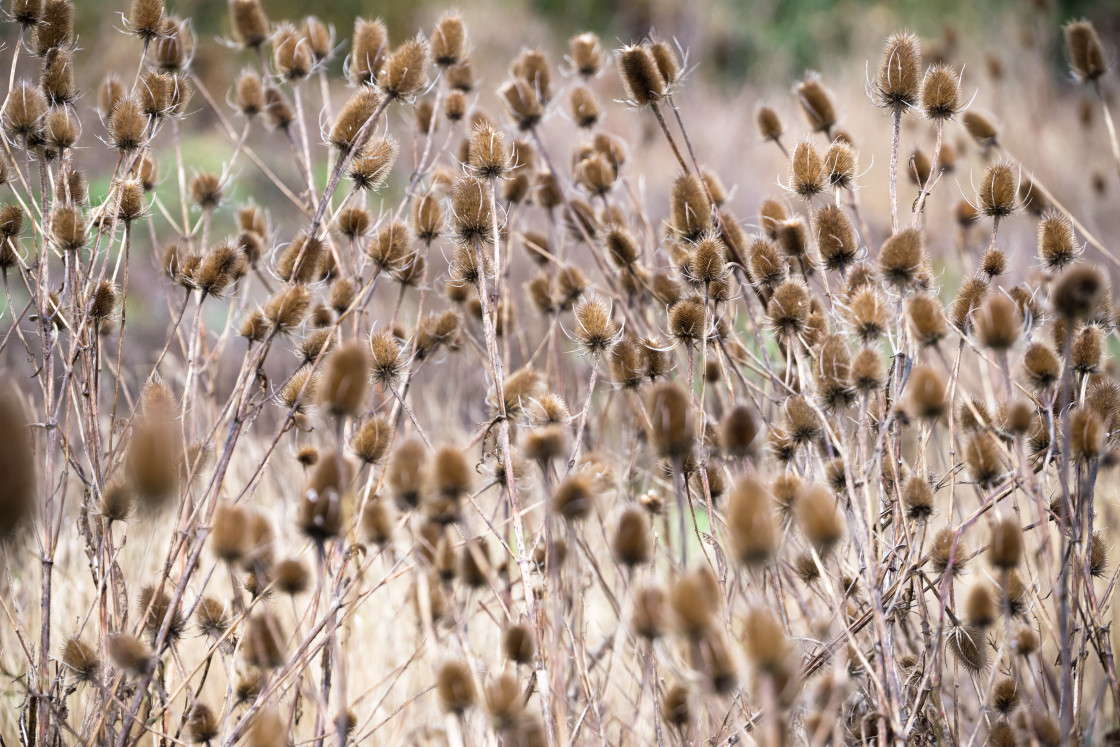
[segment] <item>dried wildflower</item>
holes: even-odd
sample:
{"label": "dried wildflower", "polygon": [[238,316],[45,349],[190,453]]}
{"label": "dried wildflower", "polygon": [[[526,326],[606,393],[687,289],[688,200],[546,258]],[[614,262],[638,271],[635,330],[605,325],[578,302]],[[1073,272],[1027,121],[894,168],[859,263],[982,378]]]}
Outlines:
{"label": "dried wildflower", "polygon": [[330,412],[337,416],[354,415],[361,411],[368,387],[371,367],[370,355],[361,344],[352,341],[344,344],[330,353],[327,359],[321,387],[318,393],[320,401],[327,406]]}
{"label": "dried wildflower", "polygon": [[409,99],[416,95],[427,83],[427,68],[430,50],[427,41],[418,36],[401,44],[388,58],[377,77],[377,85],[389,99]]}
{"label": "dried wildflower", "polygon": [[694,444],[694,429],[688,396],[679,386],[671,382],[666,382],[654,387],[647,397],[647,409],[650,415],[651,428],[650,441],[659,457],[681,460],[691,455]]}
{"label": "dried wildflower", "polygon": [[809,140],[802,140],[795,144],[791,159],[791,169],[789,179],[789,189],[805,199],[810,200],[825,189],[827,175],[824,168],[824,162],[819,152]]}
{"label": "dried wildflower", "polygon": [[352,52],[348,59],[347,76],[354,85],[373,85],[377,80],[385,64],[388,52],[387,32],[384,23],[379,19],[369,21],[358,17],[355,21],[353,37],[351,46]]}
{"label": "dried wildflower", "polygon": [[423,488],[423,477],[428,457],[428,451],[423,443],[415,439],[409,439],[399,444],[391,456],[386,468],[386,481],[397,504],[403,511],[415,508],[420,504]]}
{"label": "dried wildflower", "polygon": [[114,666],[135,676],[141,676],[147,673],[152,666],[151,651],[140,639],[127,633],[122,632],[108,635],[106,639],[106,650]]}
{"label": "dried wildflower", "polygon": [[913,285],[925,261],[925,253],[922,234],[918,229],[910,228],[893,235],[885,241],[880,251],[878,263],[884,278],[890,284],[902,289]]}
{"label": "dried wildflower", "polygon": [[451,206],[451,222],[455,239],[462,245],[469,247],[476,244],[487,245],[494,242],[494,229],[490,201],[490,185],[485,181],[472,177],[463,177],[455,181],[452,189]]}
{"label": "dried wildflower", "polygon": [[939,417],[943,414],[947,405],[946,400],[947,393],[944,378],[938,371],[928,366],[918,366],[912,370],[906,388],[914,413],[920,417],[932,419]]}
{"label": "dried wildflower", "polygon": [[1001,159],[991,164],[986,171],[977,194],[977,201],[980,212],[990,217],[998,219],[1009,215],[1018,210],[1017,195],[1018,184],[1013,164],[1008,161]]}
{"label": "dried wildflower", "polygon": [[825,154],[823,166],[828,176],[829,184],[836,189],[851,189],[856,175],[857,154],[852,147],[837,138],[830,145]]}
{"label": "dried wildflower", "polygon": [[[45,0],[41,6],[41,14],[35,28],[34,45],[35,53],[40,57],[44,57],[52,49],[63,47],[72,47],[74,42],[74,23],[75,7],[72,0]],[[15,15],[26,15],[27,9],[21,14],[17,6]]]}
{"label": "dried wildflower", "polygon": [[970,475],[977,483],[986,488],[996,483],[1005,471],[1005,467],[998,443],[992,434],[984,432],[979,432],[972,435],[966,446],[965,453],[965,460]]}
{"label": "dried wildflower", "polygon": [[918,105],[921,89],[921,54],[918,38],[914,34],[907,32],[898,32],[888,38],[874,83],[874,92],[877,105],[899,112]]}
{"label": "dried wildflower", "polygon": [[838,120],[833,95],[824,84],[819,74],[810,72],[794,89],[794,94],[797,99],[802,115],[806,122],[813,131],[828,133]]}
{"label": "dried wildflower", "polygon": [[1070,267],[1054,280],[1051,287],[1051,302],[1055,310],[1068,321],[1087,317],[1098,304],[1103,293],[1106,282],[1103,274],[1098,266],[1082,264]]}
{"label": "dried wildflower", "polygon": [[669,600],[681,632],[693,639],[698,639],[715,621],[721,597],[718,579],[707,566],[703,566],[679,575],[671,587]]}
{"label": "dried wildflower", "polygon": [[954,118],[961,108],[959,84],[959,77],[952,68],[943,64],[937,63],[927,69],[922,85],[921,106],[926,118],[942,120]]}
{"label": "dried wildflower", "polygon": [[767,315],[771,326],[780,337],[795,337],[805,330],[809,315],[809,292],[804,282],[795,278],[790,278],[781,283],[775,290],[767,306]]}
{"label": "dried wildflower", "polygon": [[666,81],[662,76],[655,59],[649,48],[643,45],[630,45],[617,51],[617,61],[619,72],[628,100],[635,106],[646,106],[657,102],[666,94]]}
{"label": "dried wildflower", "polygon": [[100,662],[97,649],[76,636],[68,639],[64,645],[61,659],[64,666],[70,671],[71,675],[77,683],[94,683],[100,671]]}
{"label": "dried wildflower", "polygon": [[460,714],[474,706],[477,698],[476,688],[471,670],[465,661],[453,660],[443,664],[438,671],[436,689],[441,704],[446,711],[456,714]]}
{"label": "dried wildflower", "polygon": [[970,110],[963,114],[962,121],[969,135],[981,146],[988,147],[996,144],[998,133],[998,127],[992,119],[976,111]]}
{"label": "dried wildflower", "polygon": [[1063,29],[1071,70],[1076,78],[1083,82],[1094,82],[1109,69],[1102,43],[1096,29],[1090,21],[1081,20],[1068,23]]}
{"label": "dried wildflower", "polygon": [[1049,268],[1061,270],[1072,263],[1080,253],[1080,248],[1077,244],[1072,225],[1066,215],[1055,211],[1045,211],[1038,226],[1038,257]]}
{"label": "dried wildflower", "polygon": [[[329,138],[330,144],[344,153],[364,145],[369,137],[363,137],[361,141],[357,140],[359,133],[379,108],[383,105],[384,99],[376,90],[369,87],[361,87],[350,97],[339,112],[330,131]],[[363,151],[362,156],[367,158],[374,154]],[[394,152],[390,160],[396,160]]]}
{"label": "dried wildflower", "polygon": [[1022,319],[1017,306],[1011,298],[1003,294],[992,294],[974,311],[972,319],[976,336],[982,346],[999,351],[1005,351],[1013,345],[1022,332]]}
{"label": "dried wildflower", "polygon": [[488,122],[482,122],[471,132],[469,165],[474,174],[480,178],[492,180],[503,176],[510,170],[511,164],[510,152],[503,133]]}
{"label": "dried wildflower", "polygon": [[935,345],[946,336],[948,330],[944,310],[940,301],[933,296],[926,294],[917,294],[908,298],[906,306],[906,316],[910,331],[916,341],[925,346]]}
{"label": "dried wildflower", "polygon": [[728,497],[726,513],[732,546],[739,560],[745,564],[756,565],[768,562],[777,548],[778,537],[774,523],[773,500],[764,483],[751,475],[736,482]]}

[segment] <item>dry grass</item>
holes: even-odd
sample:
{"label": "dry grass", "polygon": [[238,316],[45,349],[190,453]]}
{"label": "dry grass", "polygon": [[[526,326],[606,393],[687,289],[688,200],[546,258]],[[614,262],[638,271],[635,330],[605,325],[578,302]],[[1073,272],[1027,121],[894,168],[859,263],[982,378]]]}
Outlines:
{"label": "dry grass", "polygon": [[[10,84],[4,105],[0,231],[6,310],[0,334],[0,530],[4,531],[0,634],[6,744],[505,744],[1097,743],[1116,733],[1120,692],[1111,636],[1120,387],[1109,351],[1116,335],[1112,241],[1120,220],[1107,206],[1120,163],[1108,107],[1108,54],[1090,26],[1066,27],[1074,83],[1049,80],[1058,27],[977,66],[968,40],[927,42],[887,33],[881,62],[850,61],[776,92],[756,82],[727,104],[701,83],[678,48],[657,37],[614,51],[589,34],[570,39],[565,54],[521,49],[502,78],[475,86],[462,61],[501,70],[493,28],[473,42],[454,13],[413,39],[386,39],[383,27],[361,19],[344,42],[311,19],[290,25],[265,18],[257,0],[232,0],[226,91],[193,74],[191,30],[157,0],[133,0],[118,47],[132,49],[131,68],[80,97],[75,86],[98,54],[73,47],[70,0],[13,5]],[[184,141],[222,142],[223,155],[195,154]],[[760,103],[770,104],[761,134],[752,127]]]}

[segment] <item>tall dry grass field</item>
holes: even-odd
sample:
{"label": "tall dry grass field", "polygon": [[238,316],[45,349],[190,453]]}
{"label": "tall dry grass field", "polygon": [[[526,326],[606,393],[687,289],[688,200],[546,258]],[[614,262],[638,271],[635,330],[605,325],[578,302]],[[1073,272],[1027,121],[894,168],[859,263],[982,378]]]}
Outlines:
{"label": "tall dry grass field", "polygon": [[[729,102],[702,80],[707,48],[681,49],[668,28],[619,49],[588,32],[563,42],[512,38],[489,22],[473,37],[463,16],[449,10],[412,38],[394,38],[372,17],[335,30],[315,18],[272,19],[261,0],[229,0],[228,39],[202,39],[161,0],[131,0],[110,43],[77,44],[75,16],[109,10],[69,0],[13,0],[4,38],[11,71],[0,115],[0,366],[0,745],[388,745],[1097,744],[1120,739],[1120,690],[1113,636],[1120,410],[1114,295],[1120,150],[1110,110],[1116,49],[1086,21],[1026,18],[1027,42],[993,55],[951,35],[924,43],[902,29],[873,39],[859,58],[793,81],[752,81]],[[1047,73],[1056,58],[1072,73],[1062,81]],[[205,76],[193,66],[200,48],[211,54]]]}

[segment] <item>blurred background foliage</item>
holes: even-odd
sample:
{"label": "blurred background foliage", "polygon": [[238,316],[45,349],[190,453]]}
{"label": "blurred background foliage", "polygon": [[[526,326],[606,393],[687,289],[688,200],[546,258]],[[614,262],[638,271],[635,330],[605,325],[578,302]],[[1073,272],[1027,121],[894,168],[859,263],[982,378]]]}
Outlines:
{"label": "blurred background foliage", "polygon": [[[796,76],[808,69],[819,69],[836,56],[851,52],[867,27],[906,25],[926,40],[940,39],[945,45],[963,37],[986,39],[993,47],[1016,41],[1004,38],[1012,16],[1035,16],[1036,26],[1057,38],[1061,23],[1071,18],[1090,16],[1106,41],[1120,36],[1120,2],[1109,0],[899,0],[873,3],[867,0],[704,0],[688,3],[677,0],[626,0],[617,3],[598,0],[469,0],[452,4],[470,17],[493,20],[498,30],[507,18],[537,18],[546,25],[552,39],[564,39],[572,33],[592,29],[608,43],[622,44],[646,36],[651,29],[671,29],[681,45],[696,50],[696,44],[704,43],[705,76],[732,84],[757,75]],[[395,40],[412,34],[419,28],[428,28],[437,14],[449,5],[443,0],[371,3],[367,0],[330,0],[316,4],[301,0],[264,0],[265,9],[273,19],[299,19],[312,12],[336,27],[339,40],[347,38],[354,16],[382,17]],[[168,6],[176,13],[193,19],[200,40],[229,34],[227,0],[174,0]],[[95,34],[98,15],[79,12],[79,21]],[[1061,59],[1055,59],[1055,71],[1065,72]]]}

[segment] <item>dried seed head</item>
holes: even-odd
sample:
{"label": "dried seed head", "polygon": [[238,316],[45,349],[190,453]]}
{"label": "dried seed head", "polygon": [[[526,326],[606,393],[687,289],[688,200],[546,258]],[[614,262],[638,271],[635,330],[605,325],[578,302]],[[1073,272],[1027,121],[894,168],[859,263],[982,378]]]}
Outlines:
{"label": "dried seed head", "polygon": [[132,0],[128,21],[128,26],[130,31],[145,42],[150,42],[161,34],[162,24],[165,8],[162,0]]}
{"label": "dried seed head", "polygon": [[627,505],[622,510],[618,517],[611,539],[611,547],[613,555],[618,562],[629,567],[648,563],[653,555],[653,535],[648,513],[637,505]]}
{"label": "dried seed head", "polygon": [[1014,166],[1010,161],[998,159],[989,166],[983,178],[977,194],[977,203],[981,213],[996,219],[1005,217],[1017,211],[1021,207],[1017,202],[1018,182]]}
{"label": "dried seed head", "polygon": [[1038,255],[1047,268],[1061,270],[1072,263],[1080,253],[1080,248],[1077,244],[1072,225],[1066,215],[1055,211],[1045,211],[1038,227]]}
{"label": "dried seed head", "polygon": [[683,174],[675,179],[672,190],[670,208],[670,226],[687,241],[696,241],[710,229],[712,209],[703,184],[699,178],[692,174]]}
{"label": "dried seed head", "polygon": [[223,195],[223,184],[221,178],[217,174],[202,172],[194,176],[189,183],[189,192],[191,201],[202,210],[213,210],[221,203]]}
{"label": "dried seed head", "polygon": [[1083,377],[1099,372],[1103,349],[1103,332],[1099,327],[1092,325],[1087,325],[1078,330],[1073,339],[1070,359],[1075,372]]}
{"label": "dried seed head", "polygon": [[361,87],[349,98],[340,111],[330,132],[329,140],[332,145],[341,151],[346,152],[365,143],[367,137],[363,137],[361,143],[356,140],[360,131],[383,102],[383,98],[376,90],[369,87]]}
{"label": "dried seed head", "polygon": [[610,304],[601,297],[584,294],[574,308],[575,328],[572,334],[575,340],[586,353],[597,356],[609,351],[618,339],[619,329],[618,325],[612,318],[612,309]]}
{"label": "dried seed head", "polygon": [[239,562],[245,555],[249,548],[248,524],[249,520],[248,515],[244,508],[235,504],[222,502],[215,510],[211,524],[210,547],[215,556],[229,563]]}
{"label": "dried seed head", "polygon": [[988,277],[989,281],[1004,274],[1007,266],[1007,258],[1003,251],[997,248],[993,247],[987,250],[982,258],[981,267],[981,272]]}
{"label": "dried seed head", "polygon": [[233,243],[223,242],[207,251],[192,275],[193,285],[208,295],[220,298],[245,272],[246,260],[244,255]]}
{"label": "dried seed head", "polygon": [[666,94],[666,82],[660,71],[656,60],[648,47],[641,45],[630,45],[619,50],[617,54],[618,69],[628,100],[635,106],[646,106],[657,102]]}
{"label": "dried seed head", "polygon": [[962,121],[968,133],[980,146],[987,147],[995,144],[998,136],[998,128],[994,120],[976,111],[970,110],[963,114]]}
{"label": "dried seed head", "polygon": [[822,260],[826,269],[844,272],[853,263],[859,247],[855,230],[851,221],[843,210],[834,204],[830,203],[816,213],[815,220],[815,227],[817,231],[817,241]]}
{"label": "dried seed head", "polygon": [[77,683],[91,683],[95,681],[100,670],[100,662],[97,649],[76,636],[68,638],[63,648],[61,660],[63,664]]}
{"label": "dried seed head", "polygon": [[[74,79],[72,52],[64,47],[50,50],[44,59],[43,70],[40,82],[40,87],[51,105],[58,106],[72,103],[77,95],[77,91]],[[75,131],[78,125],[74,125]]]}
{"label": "dried seed head", "polygon": [[[249,617],[247,629],[241,642],[241,649],[248,663],[262,669],[272,669],[282,666],[285,662],[285,637],[275,617],[267,612],[261,612]],[[277,742],[268,742],[265,744],[274,744]],[[251,739],[251,743],[258,744]]]}
{"label": "dried seed head", "polygon": [[915,414],[920,417],[932,419],[940,417],[947,407],[945,382],[943,376],[936,370],[929,366],[918,366],[912,370],[906,389],[909,393],[909,404]]}
{"label": "dried seed head", "polygon": [[720,422],[719,429],[719,440],[720,446],[724,452],[733,457],[743,457],[749,454],[753,444],[760,430],[760,425],[752,410],[746,404],[739,404],[730,409]]}
{"label": "dried seed head", "polygon": [[551,497],[550,506],[552,510],[568,521],[575,521],[585,518],[591,512],[596,494],[595,484],[591,477],[585,473],[571,473],[571,474],[561,482]]}
{"label": "dried seed head", "polygon": [[916,521],[927,521],[933,511],[934,492],[928,480],[917,475],[912,475],[905,483],[902,493],[902,500],[908,519]]}
{"label": "dried seed head", "polygon": [[42,6],[42,14],[35,29],[35,48],[37,56],[44,57],[52,49],[63,47],[71,47],[73,43],[75,7],[71,0],[47,0]]}
{"label": "dried seed head", "polygon": [[1020,562],[1023,550],[1023,542],[1022,529],[1017,519],[1011,518],[1006,518],[992,522],[988,553],[989,559],[993,566],[1006,570],[1014,569]]}
{"label": "dried seed head", "polygon": [[154,60],[159,69],[169,73],[178,73],[183,71],[187,66],[193,53],[195,42],[189,21],[185,21],[172,16],[165,16],[160,25],[157,35],[152,41],[150,48]]}
{"label": "dried seed head", "polygon": [[395,164],[399,149],[397,140],[388,135],[366,141],[359,154],[351,160],[347,175],[358,189],[373,191],[379,190],[385,183],[387,177]]}
{"label": "dried seed head", "polygon": [[880,354],[875,348],[865,347],[858,352],[852,362],[852,385],[856,391],[866,397],[882,387],[886,379],[886,370]]}
{"label": "dried seed head", "polygon": [[778,535],[775,526],[773,512],[773,500],[765,484],[754,476],[746,476],[737,481],[728,496],[726,515],[733,549],[741,562],[750,565],[759,565],[769,562],[777,548]]}
{"label": "dried seed head", "polygon": [[295,119],[295,111],[285,95],[279,88],[269,85],[264,90],[264,98],[265,102],[264,111],[268,127],[274,130],[281,130],[286,131],[291,125]]}
{"label": "dried seed head", "polygon": [[471,476],[473,471],[464,454],[458,449],[452,446],[443,446],[436,451],[431,462],[431,478],[433,491],[425,505],[428,516],[433,520],[442,524],[458,521],[459,504],[470,491],[472,481]]}
{"label": "dried seed head", "polygon": [[29,28],[36,26],[41,22],[44,12],[44,0],[13,0],[11,12],[12,20],[21,25],[25,31]]}
{"label": "dried seed head", "polygon": [[[247,117],[251,117],[263,111],[266,107],[265,90],[260,77],[255,71],[246,70],[239,75],[234,91],[234,100],[241,113]],[[112,110],[102,106],[103,111]]]}
{"label": "dried seed head", "polygon": [[1060,362],[1058,356],[1050,346],[1043,342],[1035,342],[1025,351],[1023,359],[1023,366],[1029,381],[1040,390],[1045,390],[1056,382],[1061,373]]}
{"label": "dried seed head", "polygon": [[297,509],[297,525],[302,532],[316,542],[323,542],[340,534],[344,523],[344,495],[348,489],[351,478],[350,464],[337,451],[326,454],[316,463],[309,476]]}
{"label": "dried seed head", "polygon": [[807,200],[812,198],[824,190],[827,183],[823,160],[818,150],[809,140],[802,140],[795,144],[791,159],[791,168],[789,180],[789,189]]}
{"label": "dried seed head", "polygon": [[953,546],[955,537],[955,533],[952,528],[946,527],[938,531],[931,546],[930,555],[934,569],[940,574],[951,568],[954,575],[960,573],[966,561],[967,554],[962,543],[958,541],[954,550]]}
{"label": "dried seed head", "polygon": [[511,164],[510,151],[503,133],[488,122],[480,122],[473,130],[471,134],[469,154],[469,166],[479,178],[492,180],[503,176],[510,170]]}
{"label": "dried seed head", "polygon": [[230,12],[235,40],[246,48],[257,49],[269,38],[269,22],[263,11],[260,0],[230,0]]}
{"label": "dried seed head", "polygon": [[779,226],[790,217],[788,211],[783,203],[772,199],[767,199],[760,204],[759,211],[759,222],[760,226],[767,236],[772,239],[776,238]]}
{"label": "dried seed head", "polygon": [[142,103],[137,97],[131,95],[121,98],[113,109],[109,119],[109,129],[111,138],[115,147],[123,153],[129,153],[141,147],[147,140],[148,117],[145,113]]}
{"label": "dried seed head", "polygon": [[77,205],[69,204],[59,204],[52,210],[50,224],[52,240],[59,249],[65,251],[75,252],[84,246],[88,238],[85,216],[82,211]]}
{"label": "dried seed head", "polygon": [[855,292],[850,302],[846,316],[860,340],[865,345],[874,343],[885,333],[890,322],[890,310],[886,299],[878,289],[869,286],[862,288]]}
{"label": "dried seed head", "polygon": [[369,382],[371,364],[370,355],[359,342],[352,341],[343,344],[328,355],[321,387],[319,391],[319,400],[326,405],[331,413],[337,416],[355,415],[361,412]]}
{"label": "dried seed head", "polygon": [[456,11],[445,11],[437,21],[431,37],[431,50],[433,62],[439,66],[444,68],[456,65],[464,58],[467,50],[467,38],[465,25],[461,16]]}
{"label": "dried seed head", "polygon": [[1106,288],[1106,280],[1100,268],[1095,265],[1078,264],[1067,269],[1053,281],[1051,288],[1051,302],[1055,310],[1067,320],[1082,319],[1088,317],[1100,302]]}
{"label": "dried seed head", "polygon": [[151,651],[147,645],[138,638],[130,634],[122,632],[121,633],[111,634],[106,638],[106,649],[110,659],[117,668],[136,676],[142,676],[150,670],[152,664],[151,657]]}
{"label": "dried seed head", "polygon": [[797,99],[803,117],[810,128],[815,132],[829,132],[836,123],[838,119],[833,95],[825,85],[818,73],[809,73],[794,89],[794,94]]}
{"label": "dried seed head", "polygon": [[364,463],[375,464],[381,461],[387,454],[393,436],[393,428],[388,419],[379,415],[365,422],[353,435],[349,443],[350,448]]}
{"label": "dried seed head", "polygon": [[794,511],[799,525],[807,540],[815,546],[820,553],[828,552],[842,539],[844,530],[844,518],[839,509],[836,498],[828,488],[820,484],[814,484],[805,487],[800,491],[794,503]]}
{"label": "dried seed head", "polygon": [[715,621],[721,599],[719,581],[708,567],[704,566],[681,574],[674,582],[670,592],[670,602],[681,632],[694,639],[700,638]]}
{"label": "dried seed head", "polygon": [[911,296],[907,301],[906,312],[909,328],[915,340],[923,345],[935,345],[947,335],[947,325],[944,310],[940,301],[934,296],[922,293]]}
{"label": "dried seed head", "polygon": [[475,705],[477,695],[473,677],[470,667],[464,660],[452,660],[443,664],[438,671],[436,689],[442,707],[451,714],[461,714]]}
{"label": "dried seed head", "polygon": [[279,591],[290,596],[294,596],[306,590],[310,582],[310,575],[306,566],[303,562],[295,558],[288,558],[275,563],[272,567],[270,574],[273,583]]}
{"label": "dried seed head", "polygon": [[995,622],[997,618],[997,606],[1000,593],[989,581],[982,580],[973,584],[964,598],[964,616],[970,625],[979,629],[983,629]]}
{"label": "dried seed head", "polygon": [[778,141],[784,131],[781,120],[777,113],[772,107],[766,106],[760,106],[756,111],[756,124],[759,134],[763,140],[769,140]]}
{"label": "dried seed head", "polygon": [[667,41],[659,39],[654,39],[647,45],[654,59],[659,73],[666,86],[671,86],[680,80],[682,69],[677,54]]}
{"label": "dried seed head", "polygon": [[280,277],[286,281],[298,284],[308,284],[318,279],[323,262],[328,250],[321,237],[316,236],[312,237],[301,231],[281,253],[276,264],[276,270]]}
{"label": "dried seed head", "polygon": [[536,650],[535,637],[530,627],[522,622],[510,626],[504,632],[502,642],[502,650],[505,657],[512,662],[519,665],[527,665],[532,663]]}
{"label": "dried seed head", "polygon": [[959,664],[967,670],[973,673],[978,673],[986,670],[989,663],[989,652],[984,641],[984,634],[982,628],[954,626],[946,632],[948,639],[948,647]]}
{"label": "dried seed head", "polygon": [[145,213],[144,196],[144,185],[139,179],[128,179],[119,183],[119,204],[118,215],[121,220],[129,223],[141,217]]}
{"label": "dried seed head", "polygon": [[1086,408],[1079,408],[1074,411],[1070,421],[1071,443],[1071,453],[1077,459],[1084,461],[1092,460],[1100,456],[1105,442],[1106,434],[1105,425],[1100,416],[1093,410]]}
{"label": "dried seed head", "polygon": [[1076,78],[1084,83],[1094,81],[1108,71],[1106,56],[1099,35],[1090,21],[1082,20],[1069,23],[1063,28],[1071,69]]}
{"label": "dried seed head", "polygon": [[879,255],[878,263],[884,279],[901,290],[914,284],[925,262],[925,253],[921,231],[915,228],[910,228],[893,235],[884,242]]}
{"label": "dried seed head", "polygon": [[348,60],[347,75],[353,85],[373,85],[377,80],[385,64],[388,53],[388,40],[386,28],[380,18],[370,21],[356,17],[351,49],[353,50]]}
{"label": "dried seed head", "polygon": [[15,88],[9,94],[0,113],[0,121],[5,131],[14,141],[33,142],[40,137],[44,129],[48,105],[47,100],[41,89],[25,79],[17,83]]}
{"label": "dried seed head", "polygon": [[219,727],[217,719],[209,707],[197,701],[190,711],[186,722],[187,732],[191,741],[195,743],[208,743],[216,738],[219,734]]}
{"label": "dried seed head", "polygon": [[804,332],[809,318],[810,306],[809,291],[804,282],[796,278],[790,278],[781,283],[775,290],[767,306],[767,315],[771,326],[780,337],[795,337]]}
{"label": "dried seed head", "polygon": [[875,80],[876,98],[879,106],[901,112],[918,104],[922,80],[921,67],[921,52],[917,36],[908,32],[900,32],[891,35],[887,41]]}
{"label": "dried seed head", "polygon": [[185,628],[185,622],[179,609],[171,610],[171,597],[166,590],[158,589],[153,586],[143,586],[137,601],[137,610],[143,618],[143,629],[154,641],[165,623],[167,627],[166,640],[175,641],[180,637]]}
{"label": "dried seed head", "polygon": [[651,430],[650,441],[658,457],[680,460],[691,455],[694,444],[694,430],[690,405],[687,394],[675,383],[666,382],[653,387],[647,398],[647,409],[650,415]]}
{"label": "dried seed head", "polygon": [[949,309],[949,317],[953,325],[963,330],[967,330],[971,326],[973,313],[980,305],[988,294],[990,287],[985,279],[978,277],[972,277],[963,282]]}
{"label": "dried seed head", "polygon": [[772,287],[783,280],[786,274],[786,264],[779,254],[779,248],[770,238],[755,237],[748,248],[748,267],[752,280],[764,287]]}
{"label": "dried seed head", "polygon": [[88,313],[91,318],[99,321],[103,321],[111,316],[115,309],[117,301],[117,288],[111,281],[105,280],[100,283],[94,291],[88,306]]}
{"label": "dried seed head", "polygon": [[1023,321],[1017,306],[1011,298],[1003,294],[991,294],[975,311],[972,318],[975,333],[982,346],[999,351],[1005,351],[1012,346],[1019,337],[1022,330]]}
{"label": "dried seed head", "polygon": [[306,40],[311,49],[315,61],[320,62],[327,59],[332,55],[334,43],[333,28],[327,26],[324,22],[314,15],[310,15],[305,18],[303,25],[303,33]]}
{"label": "dried seed head", "polygon": [[959,84],[959,78],[953,68],[938,62],[927,69],[922,86],[922,95],[921,106],[926,118],[944,120],[954,118],[961,108]]}
{"label": "dried seed head", "polygon": [[993,708],[999,713],[1006,716],[1019,704],[1019,692],[1016,680],[1012,677],[1003,677],[996,681],[993,687],[991,699]]}
{"label": "dried seed head", "polygon": [[987,488],[998,482],[1005,470],[1004,462],[997,442],[992,434],[985,432],[977,432],[970,437],[965,450],[965,460],[971,477],[983,487]]}
{"label": "dried seed head", "polygon": [[851,189],[856,173],[857,156],[856,152],[851,146],[839,139],[835,139],[830,145],[824,156],[824,168],[827,174],[830,185],[837,189]]}
{"label": "dried seed head", "polygon": [[377,79],[378,85],[389,99],[409,99],[416,95],[427,83],[427,69],[429,58],[429,46],[426,40],[419,36],[401,44],[387,59]]}
{"label": "dried seed head", "polygon": [[418,439],[409,439],[400,443],[391,456],[386,468],[386,481],[397,504],[403,511],[415,508],[419,505],[423,490],[423,477],[428,459],[427,447]]}
{"label": "dried seed head", "polygon": [[598,36],[591,32],[585,32],[570,38],[568,43],[569,51],[568,58],[575,71],[584,78],[590,78],[596,76],[602,69],[606,61],[606,54],[602,47]]}

